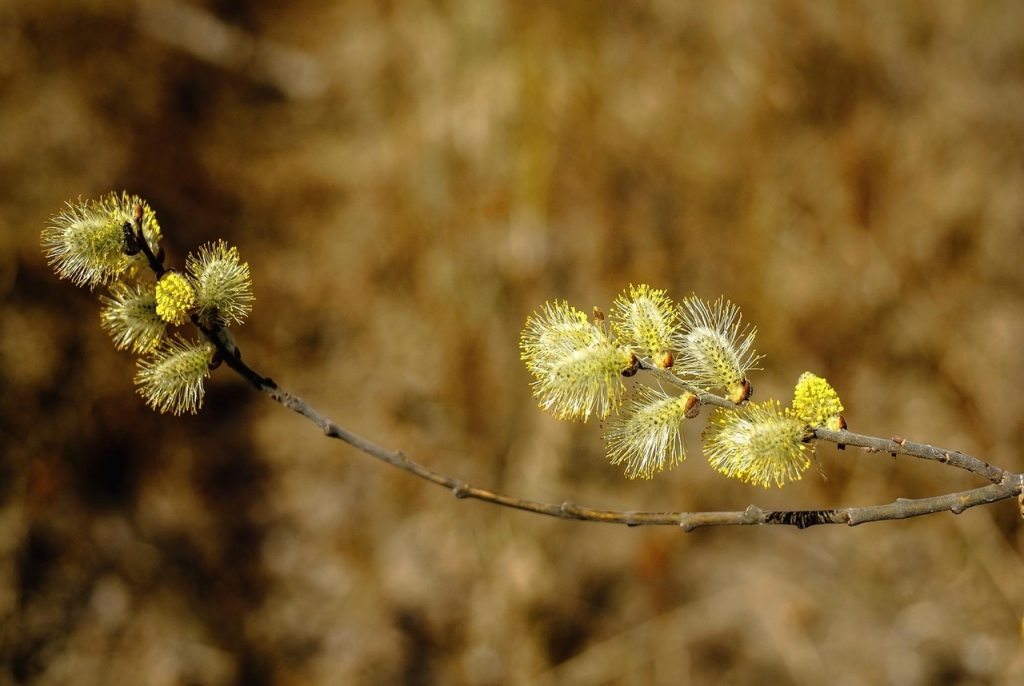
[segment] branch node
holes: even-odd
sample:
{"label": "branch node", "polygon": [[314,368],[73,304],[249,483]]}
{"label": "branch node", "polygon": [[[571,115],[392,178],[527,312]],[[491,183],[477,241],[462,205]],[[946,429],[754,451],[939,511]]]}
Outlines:
{"label": "branch node", "polygon": [[643,523],[637,518],[638,512],[636,511],[628,511],[623,513],[623,517],[625,524],[629,527],[634,527],[639,526]]}
{"label": "branch node", "polygon": [[575,503],[567,499],[560,507],[561,513],[575,517],[580,517],[580,510],[579,506]]}
{"label": "branch node", "polygon": [[940,464],[941,463],[949,463],[951,459],[950,453],[946,452],[942,454],[942,455],[939,459]]}
{"label": "branch node", "polygon": [[[459,481],[452,489],[454,496],[459,499],[470,497],[471,493],[471,487],[464,482]],[[409,461],[407,457],[400,453],[399,454],[405,461]]]}
{"label": "branch node", "polygon": [[892,441],[897,444],[901,446],[902,446],[906,443],[906,439],[900,436],[896,435],[891,438]]}

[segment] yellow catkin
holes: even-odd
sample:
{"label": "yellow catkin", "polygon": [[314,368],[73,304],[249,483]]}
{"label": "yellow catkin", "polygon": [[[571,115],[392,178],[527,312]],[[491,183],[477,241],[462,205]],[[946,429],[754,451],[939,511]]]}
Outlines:
{"label": "yellow catkin", "polygon": [[162,413],[167,412],[178,415],[188,412],[195,414],[201,406],[204,394],[203,379],[209,377],[209,364],[213,357],[214,347],[208,343],[192,343],[179,338],[158,350],[149,358],[140,358],[135,379],[137,390],[149,406]]}
{"label": "yellow catkin", "polygon": [[639,386],[635,397],[625,403],[622,414],[612,420],[605,434],[607,455],[612,464],[625,464],[625,475],[631,479],[639,477],[649,479],[666,467],[672,467],[682,462],[686,455],[681,428],[683,422],[694,410],[697,404],[697,397],[689,392],[677,397],[669,396],[659,389],[643,386]]}
{"label": "yellow catkin", "polygon": [[240,262],[237,248],[228,246],[223,240],[199,248],[198,256],[190,254],[186,261],[186,266],[191,275],[196,292],[197,313],[201,321],[208,326],[217,325],[240,324],[251,311],[253,298],[248,263]]}
{"label": "yellow catkin", "polygon": [[171,324],[180,325],[188,321],[196,305],[196,294],[188,278],[176,272],[166,272],[156,285],[156,313],[165,321]]}
{"label": "yellow catkin", "polygon": [[620,339],[636,349],[638,354],[649,357],[659,366],[664,368],[672,365],[674,342],[680,331],[679,317],[675,306],[663,290],[653,289],[644,283],[635,287],[631,285],[626,293],[621,294],[614,303],[611,315],[611,325],[616,336]]}
{"label": "yellow catkin", "polygon": [[756,332],[756,328],[741,328],[741,319],[738,307],[720,297],[712,305],[696,297],[684,299],[681,307],[682,333],[678,341],[679,355],[675,363],[675,370],[698,386],[707,390],[721,388],[726,390],[729,398],[735,402],[746,400],[750,393],[750,386],[746,377],[747,372],[753,369],[760,358],[751,348]]}
{"label": "yellow catkin", "polygon": [[704,434],[706,455],[713,468],[729,477],[760,485],[766,488],[773,484],[780,487],[791,481],[800,480],[810,463],[806,440],[809,436],[806,424],[792,415],[789,410],[782,411],[777,401],[770,400],[760,404],[750,403],[740,410],[718,408],[709,418]]}
{"label": "yellow catkin", "polygon": [[806,372],[801,375],[795,388],[792,408],[794,416],[812,427],[823,427],[835,430],[839,429],[839,418],[844,408],[836,392],[824,378],[817,376],[810,372]]}
{"label": "yellow catkin", "polygon": [[585,421],[592,415],[602,418],[607,417],[618,404],[624,387],[622,373],[633,366],[635,358],[629,349],[620,346],[613,340],[605,327],[590,322],[584,313],[563,302],[545,303],[544,312],[528,319],[520,340],[521,356],[535,379],[532,383],[534,394],[542,408],[559,418]]}
{"label": "yellow catkin", "polygon": [[112,337],[118,349],[131,348],[133,352],[143,353],[154,349],[162,339],[166,328],[166,322],[158,315],[154,283],[149,282],[133,286],[119,281],[111,286],[109,296],[101,296],[101,325]]}

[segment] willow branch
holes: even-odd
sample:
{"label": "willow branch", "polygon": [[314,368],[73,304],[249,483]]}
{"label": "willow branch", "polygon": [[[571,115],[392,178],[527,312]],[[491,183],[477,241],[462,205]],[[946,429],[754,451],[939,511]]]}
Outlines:
{"label": "willow branch", "polygon": [[814,431],[816,439],[834,443],[862,447],[866,453],[887,453],[893,456],[906,455],[922,459],[935,461],[963,469],[978,475],[995,484],[1003,483],[1007,475],[1006,471],[981,460],[958,451],[945,450],[928,445],[910,442],[898,436],[888,439],[884,439],[862,435],[846,431],[838,432],[819,428]]}
{"label": "willow branch", "polygon": [[[935,461],[962,469],[978,475],[995,484],[1003,483],[1005,471],[988,463],[958,451],[941,449],[928,445],[910,442],[898,436],[888,439],[884,439],[858,434],[848,431],[831,431],[818,427],[813,433],[816,439],[841,445],[848,445],[863,448],[865,452],[876,453],[887,453],[894,457],[898,455],[905,455],[921,459]],[[659,368],[645,361],[641,361],[640,368],[661,380],[677,388],[694,393],[702,405],[709,405],[732,409],[741,409],[741,405],[702,390],[688,384],[669,370]]]}
{"label": "willow branch", "polygon": [[948,511],[958,514],[969,508],[1018,496],[1024,491],[1024,475],[1011,474],[959,453],[936,452],[935,448],[907,442],[900,443],[844,432],[821,432],[819,439],[859,446],[876,451],[910,455],[952,464],[978,473],[974,461],[992,470],[989,479],[999,474],[999,480],[992,485],[952,494],[915,500],[900,499],[892,503],[867,507],[826,510],[780,511],[764,510],[752,505],[742,512],[663,512],[602,510],[583,507],[570,501],[556,504],[517,498],[472,486],[461,480],[432,470],[414,461],[400,451],[388,450],[340,426],[313,408],[300,398],[280,388],[272,379],[262,376],[247,365],[211,331],[196,323],[217,348],[222,361],[258,390],[314,423],[329,437],[338,439],[379,460],[422,479],[449,489],[457,498],[472,498],[502,506],[560,518],[634,526],[647,525],[673,525],[688,531],[703,527],[729,525],[791,525],[802,529],[818,524],[841,524],[854,525],[866,522],[901,519]]}

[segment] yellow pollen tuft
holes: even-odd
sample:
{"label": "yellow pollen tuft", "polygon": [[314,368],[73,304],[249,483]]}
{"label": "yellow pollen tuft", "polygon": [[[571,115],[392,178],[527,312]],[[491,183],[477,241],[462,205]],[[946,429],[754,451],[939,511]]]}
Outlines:
{"label": "yellow pollen tuft", "polygon": [[844,408],[836,392],[825,379],[808,372],[804,372],[800,377],[794,391],[792,410],[794,416],[808,425],[814,427],[838,428],[838,418]]}
{"label": "yellow pollen tuft", "polygon": [[196,294],[189,280],[184,276],[176,272],[166,272],[156,285],[156,311],[159,317],[170,324],[181,325],[188,321],[196,305]]}

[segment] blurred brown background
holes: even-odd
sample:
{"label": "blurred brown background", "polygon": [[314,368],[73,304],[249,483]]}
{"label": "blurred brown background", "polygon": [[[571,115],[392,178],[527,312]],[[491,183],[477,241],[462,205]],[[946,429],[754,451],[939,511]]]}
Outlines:
{"label": "blurred brown background", "polygon": [[241,0],[2,0],[0,18],[0,684],[1015,684],[1024,683],[1022,533],[1015,503],[859,528],[632,529],[555,520],[461,500],[321,436],[314,426],[254,392],[224,368],[213,375],[202,413],[178,419],[150,412],[133,390],[134,363],[99,330],[97,296],[57,280],[40,254],[39,231],[66,200],[125,189],[148,198],[164,227],[169,264],[216,237],[236,245],[253,270],[257,310],[236,335],[249,363],[352,430],[471,483],[527,498],[619,509],[813,508],[873,504],[984,485],[950,468],[823,446],[817,472],[781,491],[766,491],[717,476],[699,454],[700,419],[688,431],[688,462],[650,482],[627,482],[603,457],[599,426],[555,422],[535,407],[516,345],[525,318],[549,298],[605,307],[631,282],[735,301],[758,327],[764,370],[753,377],[758,398],[787,398],[800,371],[814,370],[838,388],[852,429],[963,450],[1021,472],[1024,360],[1024,5],[1018,2],[585,2]]}

